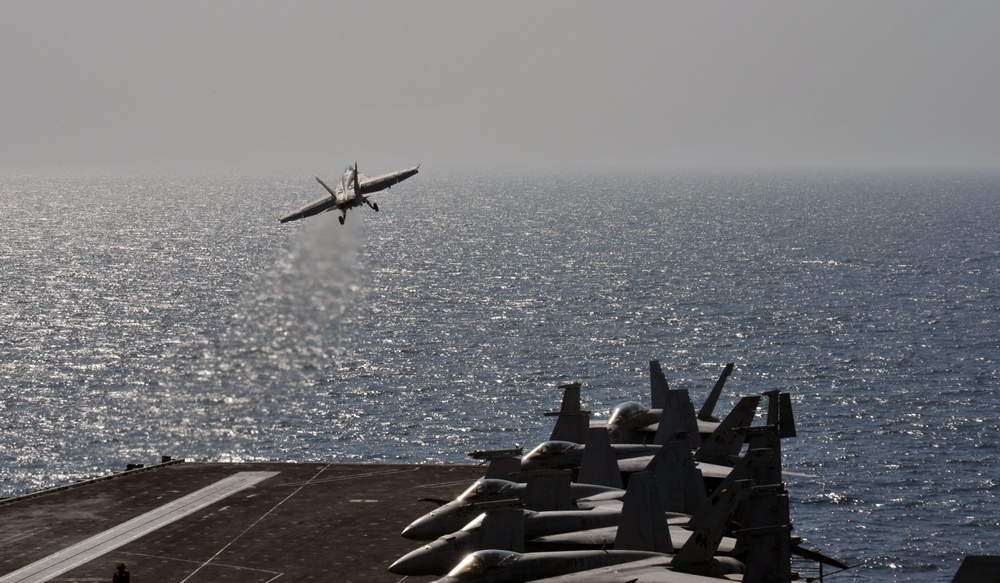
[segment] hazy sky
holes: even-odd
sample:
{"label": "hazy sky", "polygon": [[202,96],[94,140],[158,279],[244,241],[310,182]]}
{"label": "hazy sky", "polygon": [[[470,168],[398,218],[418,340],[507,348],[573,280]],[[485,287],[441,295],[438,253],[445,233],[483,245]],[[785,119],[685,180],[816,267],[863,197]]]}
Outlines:
{"label": "hazy sky", "polygon": [[652,167],[696,165],[1000,165],[1000,1],[658,2],[517,1],[323,2],[274,1],[65,2],[0,0],[0,169],[116,169],[300,171],[318,173],[358,160],[370,174],[421,161],[426,168],[571,168],[589,165]]}

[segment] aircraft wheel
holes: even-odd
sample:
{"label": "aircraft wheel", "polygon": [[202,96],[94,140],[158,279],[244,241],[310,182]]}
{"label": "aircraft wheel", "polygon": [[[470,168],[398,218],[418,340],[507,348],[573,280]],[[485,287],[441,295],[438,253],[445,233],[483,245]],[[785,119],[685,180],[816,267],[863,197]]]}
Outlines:
{"label": "aircraft wheel", "polygon": [[345,221],[345,217],[343,216],[339,216],[338,219],[341,225],[343,225]]}
{"label": "aircraft wheel", "polygon": [[374,211],[377,212],[379,211],[379,208],[377,203],[374,203],[373,206]]}

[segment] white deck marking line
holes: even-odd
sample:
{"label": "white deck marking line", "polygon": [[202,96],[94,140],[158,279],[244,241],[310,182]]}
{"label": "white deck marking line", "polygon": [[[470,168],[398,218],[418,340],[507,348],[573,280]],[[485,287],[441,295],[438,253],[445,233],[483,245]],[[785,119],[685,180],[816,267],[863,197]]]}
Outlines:
{"label": "white deck marking line", "polygon": [[[204,562],[185,578],[180,583],[185,583],[202,569],[223,553],[223,552],[279,507],[316,479],[321,474],[333,464],[329,463],[318,471],[316,474],[262,515],[252,524],[223,547],[211,557]],[[280,574],[265,583],[269,583],[283,575]]]}
{"label": "white deck marking line", "polygon": [[26,538],[50,529],[50,527],[40,527],[21,533],[17,534],[5,539],[0,539],[0,543],[8,544],[21,539]]}
{"label": "white deck marking line", "polygon": [[[187,563],[199,565],[204,562],[200,560],[183,559],[169,556],[124,551],[119,553],[124,557],[140,557],[165,561],[170,562]],[[284,575],[283,572],[255,568],[216,562],[212,562],[212,567],[228,569],[238,571],[246,571],[276,576],[271,579]],[[101,578],[100,581],[105,581],[105,578]]]}
{"label": "white deck marking line", "polygon": [[47,581],[162,527],[208,506],[237,492],[278,474],[278,472],[240,472],[204,488],[130,520],[6,575],[0,578],[0,583],[39,583]]}
{"label": "white deck marking line", "polygon": [[428,488],[445,486],[462,485],[472,486],[470,485],[478,480],[474,479],[473,480],[465,479],[461,480],[442,482],[430,484],[423,484],[413,486],[419,488]]}
{"label": "white deck marking line", "polygon": [[401,473],[405,472],[407,473],[419,471],[419,468],[394,469],[374,471],[362,473],[354,473],[327,478],[320,480],[313,478],[305,482],[292,482],[280,484],[283,486],[288,487],[300,486],[309,483],[325,483],[342,481]]}

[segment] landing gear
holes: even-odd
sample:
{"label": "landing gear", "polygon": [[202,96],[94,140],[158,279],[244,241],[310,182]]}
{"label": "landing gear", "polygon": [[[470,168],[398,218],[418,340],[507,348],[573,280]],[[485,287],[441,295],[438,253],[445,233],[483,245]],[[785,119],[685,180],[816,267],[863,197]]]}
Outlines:
{"label": "landing gear", "polygon": [[378,204],[373,202],[372,207],[375,212],[378,212],[379,210]]}
{"label": "landing gear", "polygon": [[343,216],[338,217],[338,219],[341,225],[343,225],[345,221],[345,216],[341,215]]}

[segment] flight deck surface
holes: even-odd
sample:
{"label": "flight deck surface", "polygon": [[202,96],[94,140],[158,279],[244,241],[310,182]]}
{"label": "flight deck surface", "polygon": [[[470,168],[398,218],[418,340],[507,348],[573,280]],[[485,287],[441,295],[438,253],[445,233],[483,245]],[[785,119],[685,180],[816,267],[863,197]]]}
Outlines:
{"label": "flight deck surface", "polygon": [[118,561],[126,563],[134,581],[205,583],[216,582],[267,583],[271,581],[314,581],[423,582],[435,577],[401,577],[386,570],[393,561],[421,544],[399,536],[406,525],[435,506],[419,498],[454,498],[486,471],[482,465],[419,465],[312,463],[185,463],[162,464],[50,491],[0,501],[0,583],[37,583],[43,581],[109,581]]}

